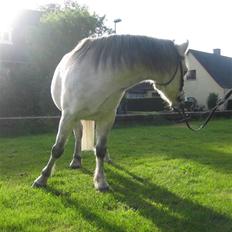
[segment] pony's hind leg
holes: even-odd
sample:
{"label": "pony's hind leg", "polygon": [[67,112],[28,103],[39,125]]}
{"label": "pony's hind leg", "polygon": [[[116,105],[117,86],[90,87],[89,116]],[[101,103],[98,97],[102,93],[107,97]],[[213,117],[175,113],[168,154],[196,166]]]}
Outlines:
{"label": "pony's hind leg", "polygon": [[106,178],[104,172],[104,160],[107,153],[107,146],[106,148],[108,136],[113,124],[114,120],[114,116],[112,115],[108,117],[96,122],[96,166],[94,176],[94,185],[97,190],[101,191],[105,191],[109,189],[109,186],[106,180]]}
{"label": "pony's hind leg", "polygon": [[111,158],[110,157],[108,150],[107,148],[105,156],[104,161],[110,164],[112,164],[113,163]]}
{"label": "pony's hind leg", "polygon": [[83,128],[81,121],[79,121],[76,126],[73,130],[74,135],[75,139],[75,145],[74,149],[73,158],[70,164],[70,167],[74,169],[80,168],[81,166],[81,143]]}
{"label": "pony's hind leg", "polygon": [[65,143],[68,137],[72,130],[73,126],[73,122],[74,122],[71,116],[67,114],[63,113],[61,118],[60,120],[59,127],[56,139],[56,141],[52,148],[51,153],[49,160],[47,164],[43,169],[40,176],[34,181],[33,186],[34,187],[41,187],[46,186],[48,178],[50,177],[52,170],[56,160],[61,156],[64,150]]}

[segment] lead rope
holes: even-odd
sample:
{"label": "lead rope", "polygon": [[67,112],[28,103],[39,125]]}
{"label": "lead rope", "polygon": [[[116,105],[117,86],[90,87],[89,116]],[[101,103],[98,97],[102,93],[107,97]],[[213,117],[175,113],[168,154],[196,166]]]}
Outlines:
{"label": "lead rope", "polygon": [[220,106],[225,103],[232,94],[232,88],[225,96],[224,98],[219,100],[217,104],[211,111],[206,119],[202,125],[197,128],[193,128],[189,123],[188,119],[185,112],[184,107],[181,108],[181,112],[179,109],[178,111],[182,116],[184,121],[185,121],[186,124],[189,129],[196,132],[196,131],[200,131],[202,129],[206,127],[206,126],[213,116],[215,112],[218,108]]}

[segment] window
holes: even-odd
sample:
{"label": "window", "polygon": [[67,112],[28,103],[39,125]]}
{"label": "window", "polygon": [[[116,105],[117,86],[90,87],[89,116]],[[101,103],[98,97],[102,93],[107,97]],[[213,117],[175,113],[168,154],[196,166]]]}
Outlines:
{"label": "window", "polygon": [[11,31],[3,31],[1,32],[0,33],[0,43],[8,44],[12,44],[12,42]]}
{"label": "window", "polygon": [[186,80],[196,80],[196,70],[189,70],[186,76]]}
{"label": "window", "polygon": [[127,93],[127,98],[134,99],[140,98],[144,98],[145,96],[145,94],[141,93]]}

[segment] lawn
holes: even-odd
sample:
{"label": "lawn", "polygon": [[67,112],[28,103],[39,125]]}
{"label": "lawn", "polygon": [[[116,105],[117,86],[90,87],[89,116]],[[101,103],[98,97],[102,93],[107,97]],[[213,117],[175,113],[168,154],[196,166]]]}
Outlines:
{"label": "lawn", "polygon": [[49,180],[48,188],[42,189],[34,189],[30,187],[33,181],[37,177],[48,158],[51,146],[55,138],[55,134],[49,134],[0,139],[0,232],[23,231],[33,232],[42,231],[46,232],[107,231],[133,231],[190,232],[228,232],[232,230],[232,119],[215,120],[203,131],[196,133],[190,131],[181,124],[165,126],[139,126],[113,129],[110,137],[109,148],[113,161],[113,165],[105,164],[105,170],[112,190],[104,194],[94,190],[92,180],[95,163],[94,154],[86,152],[83,156],[83,168],[79,170],[71,170],[67,167],[71,159],[73,146],[73,138],[68,142],[65,153],[57,163],[55,175]]}

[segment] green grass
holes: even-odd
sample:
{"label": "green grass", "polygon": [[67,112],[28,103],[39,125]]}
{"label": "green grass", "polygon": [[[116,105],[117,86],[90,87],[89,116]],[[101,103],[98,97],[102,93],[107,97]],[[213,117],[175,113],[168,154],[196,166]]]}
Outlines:
{"label": "green grass", "polygon": [[160,126],[142,126],[114,129],[110,135],[109,148],[114,165],[105,164],[107,177],[112,189],[107,193],[101,193],[94,190],[92,180],[95,163],[93,153],[84,153],[82,170],[70,170],[67,165],[71,159],[74,140],[70,139],[64,154],[57,164],[55,175],[49,181],[47,189],[34,189],[30,187],[33,181],[38,175],[48,159],[50,149],[56,135],[51,134],[0,139],[0,232],[23,231],[33,232],[42,231],[46,232],[95,231],[137,231],[184,232],[188,231],[203,232],[227,232],[232,231],[232,119],[212,121],[206,130],[194,134],[182,125]]}

